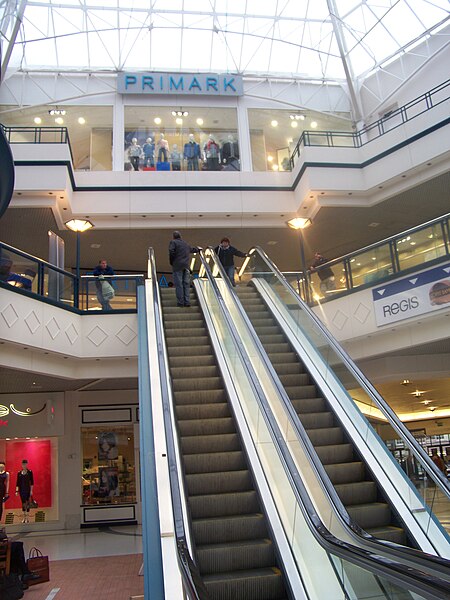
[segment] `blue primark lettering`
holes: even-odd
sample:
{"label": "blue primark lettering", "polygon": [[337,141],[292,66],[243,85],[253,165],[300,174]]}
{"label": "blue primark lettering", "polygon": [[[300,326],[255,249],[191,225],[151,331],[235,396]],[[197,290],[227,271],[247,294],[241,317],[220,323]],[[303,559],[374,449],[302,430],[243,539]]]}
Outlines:
{"label": "blue primark lettering", "polygon": [[174,89],[178,90],[179,89],[184,90],[184,78],[182,77],[179,78],[178,83],[175,81],[173,77],[170,77],[169,80],[169,84],[170,90]]}
{"label": "blue primark lettering", "polygon": [[194,87],[198,88],[199,91],[202,91],[202,89],[196,77],[193,77],[192,81],[189,87],[189,91],[193,89]]}
{"label": "blue primark lettering", "polygon": [[134,85],[137,83],[137,79],[136,76],[127,75],[125,79],[125,87],[127,90],[129,85]]}
{"label": "blue primark lettering", "polygon": [[227,91],[227,87],[230,87],[235,93],[236,91],[236,89],[233,84],[234,80],[235,80],[234,77],[232,78],[227,82],[227,80],[225,76],[224,79],[224,89],[225,93]]}
{"label": "blue primark lettering", "polygon": [[147,87],[148,87],[152,90],[154,90],[153,83],[153,77],[147,76],[143,76],[142,79],[142,89],[144,89]]}
{"label": "blue primark lettering", "polygon": [[207,92],[211,88],[218,92],[218,79],[214,77],[207,77],[206,82]]}

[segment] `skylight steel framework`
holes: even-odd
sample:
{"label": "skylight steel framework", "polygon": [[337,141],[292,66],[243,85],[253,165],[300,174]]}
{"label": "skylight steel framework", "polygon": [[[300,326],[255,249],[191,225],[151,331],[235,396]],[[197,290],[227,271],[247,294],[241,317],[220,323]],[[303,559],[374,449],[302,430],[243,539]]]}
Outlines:
{"label": "skylight steel framework", "polygon": [[358,95],[367,77],[432,36],[442,35],[442,45],[449,44],[448,36],[442,33],[449,20],[449,0],[123,0],[0,0],[0,23],[2,54],[2,76],[18,71],[28,73],[43,71],[87,73],[137,71],[234,72],[249,77],[277,78],[316,81],[323,84],[333,83],[345,87],[352,103],[355,120],[360,116]]}

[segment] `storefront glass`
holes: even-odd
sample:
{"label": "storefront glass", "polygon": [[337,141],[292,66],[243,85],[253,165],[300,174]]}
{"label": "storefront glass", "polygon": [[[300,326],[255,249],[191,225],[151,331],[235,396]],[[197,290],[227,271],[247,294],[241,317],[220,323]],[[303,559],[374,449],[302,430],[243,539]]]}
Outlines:
{"label": "storefront glass", "polygon": [[136,502],[136,485],[133,426],[116,426],[112,428],[104,427],[86,427],[81,429],[81,439],[83,463],[82,468],[82,505],[88,505],[130,503]]}
{"label": "storefront glass", "polygon": [[446,249],[441,224],[439,223],[412,233],[396,241],[396,245],[400,267],[401,271],[409,268],[414,267],[441,257],[446,255]]}
{"label": "storefront glass", "polygon": [[[65,105],[56,107],[48,105],[21,109],[10,106],[0,106],[0,123],[6,126],[17,126],[34,128],[41,127],[67,128],[70,140],[74,169],[80,171],[112,171],[112,133],[113,111],[112,106],[89,106],[77,105],[69,106]],[[23,136],[23,142],[30,142],[30,136],[24,131]],[[21,141],[19,134],[15,133],[13,138],[16,143]],[[57,111],[52,116],[49,111]]]}
{"label": "storefront glass", "polygon": [[290,157],[301,135],[304,130],[343,131],[352,131],[349,114],[330,115],[312,111],[294,110],[248,109],[250,131],[253,171],[285,171],[290,170]]}
{"label": "storefront glass", "polygon": [[140,106],[126,106],[124,110],[125,116],[124,170],[165,171],[240,171],[240,159],[236,108],[196,108]]}

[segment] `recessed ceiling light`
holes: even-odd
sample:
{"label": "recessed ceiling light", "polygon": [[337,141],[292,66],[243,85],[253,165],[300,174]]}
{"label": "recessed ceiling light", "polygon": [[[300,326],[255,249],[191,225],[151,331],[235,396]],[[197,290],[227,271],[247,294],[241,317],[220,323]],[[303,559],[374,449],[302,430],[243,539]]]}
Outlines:
{"label": "recessed ceiling light", "polygon": [[200,126],[202,126],[204,122],[202,118],[197,118],[196,123]]}
{"label": "recessed ceiling light", "polygon": [[276,245],[279,242],[275,241],[269,241],[268,240],[267,245],[272,246]]}
{"label": "recessed ceiling light", "polygon": [[35,117],[34,119],[34,123],[38,125],[42,123],[42,119],[39,117]]}
{"label": "recessed ceiling light", "polygon": [[62,117],[59,117],[55,118],[55,123],[59,125],[65,124],[64,123],[64,119]]}
{"label": "recessed ceiling light", "polygon": [[275,159],[270,155],[268,155],[267,158],[268,162],[271,162]]}
{"label": "recessed ceiling light", "polygon": [[273,164],[272,166],[272,170],[274,171],[278,171],[279,169],[279,165],[277,164]]}
{"label": "recessed ceiling light", "polygon": [[98,249],[102,246],[100,245],[102,244],[94,243],[89,246],[93,249]]}
{"label": "recessed ceiling light", "polygon": [[378,227],[381,224],[378,222],[373,222],[371,223],[367,226],[374,228]]}
{"label": "recessed ceiling light", "polygon": [[410,384],[410,380],[408,379],[404,379],[403,381],[402,379],[401,385],[404,385],[405,386]]}
{"label": "recessed ceiling light", "polygon": [[157,117],[155,118],[154,119],[154,123],[158,125],[161,124],[161,118]]}
{"label": "recessed ceiling light", "polygon": [[86,122],[85,118],[81,117],[78,118],[78,122],[80,125],[84,125]]}
{"label": "recessed ceiling light", "polygon": [[291,123],[291,127],[293,128],[297,128],[298,126],[298,125],[297,121],[292,121]]}
{"label": "recessed ceiling light", "polygon": [[176,118],[176,120],[175,120],[177,125],[182,125],[183,123],[183,119],[181,118]]}
{"label": "recessed ceiling light", "polygon": [[271,126],[273,127],[277,127],[278,125],[278,121],[276,120],[272,120],[271,122]]}
{"label": "recessed ceiling light", "polygon": [[314,129],[318,127],[318,123],[316,121],[312,121],[310,125],[312,129],[313,128]]}

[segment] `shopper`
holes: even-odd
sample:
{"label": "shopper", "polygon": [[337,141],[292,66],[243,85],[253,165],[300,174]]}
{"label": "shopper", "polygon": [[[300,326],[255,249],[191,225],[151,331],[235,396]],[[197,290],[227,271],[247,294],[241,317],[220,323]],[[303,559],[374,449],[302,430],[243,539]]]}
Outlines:
{"label": "shopper", "polygon": [[314,260],[310,267],[311,272],[317,272],[320,280],[320,288],[323,295],[326,295],[327,292],[332,291],[336,289],[335,278],[334,274],[331,268],[327,267],[320,269],[319,266],[329,261],[328,259],[322,256],[320,252],[316,251],[314,256]]}
{"label": "shopper", "polygon": [[9,492],[10,474],[6,470],[6,465],[4,461],[0,461],[0,523],[2,518],[3,510],[3,504],[8,500],[9,496]]}
{"label": "shopper", "polygon": [[190,253],[198,252],[201,248],[190,246],[187,242],[183,240],[179,231],[173,231],[173,238],[169,244],[169,260],[172,267],[174,284],[175,284],[177,303],[177,307],[190,307],[190,269],[189,271]]}
{"label": "shopper", "polygon": [[235,269],[234,258],[235,256],[244,258],[248,255],[240,251],[234,247],[230,245],[230,241],[228,237],[223,237],[220,242],[220,243],[214,250],[223,266],[232,285],[235,286]]}
{"label": "shopper", "polygon": [[111,266],[109,266],[106,259],[101,259],[93,272],[93,275],[99,278],[95,281],[96,287],[96,292],[97,298],[102,307],[103,310],[113,310],[110,304],[110,300],[114,297],[114,289],[111,284],[110,280],[105,280],[104,276],[114,276],[115,274]]}
{"label": "shopper", "polygon": [[436,448],[433,448],[431,458],[434,463],[443,474],[446,475],[446,466],[444,461],[442,457],[438,455],[437,450]]}

